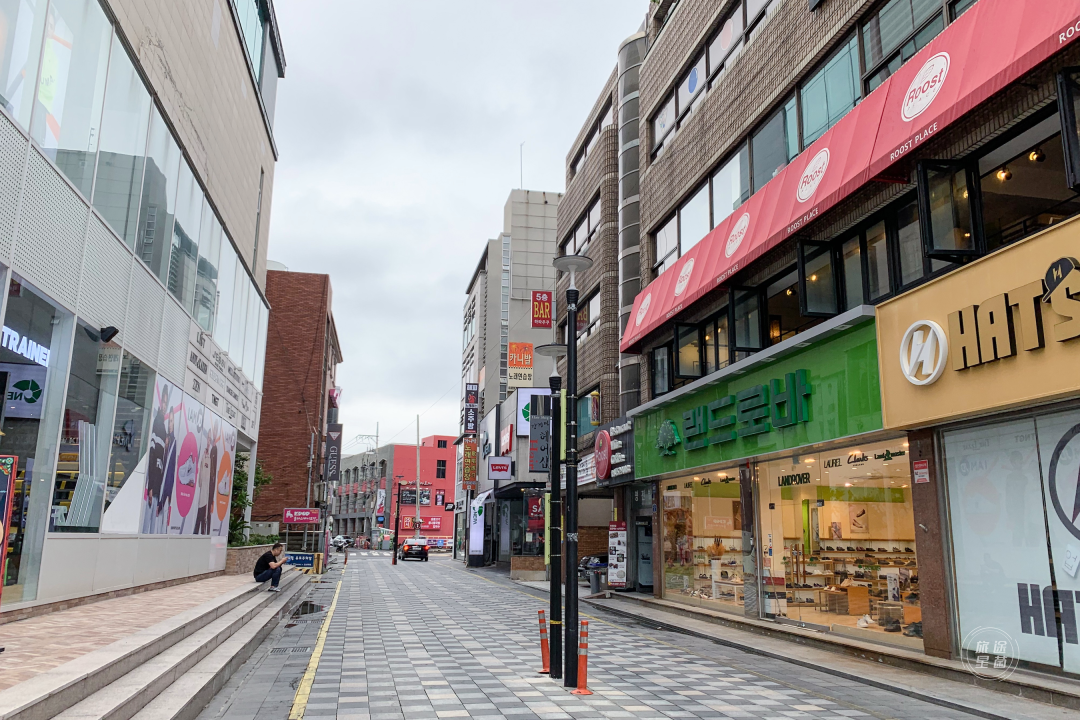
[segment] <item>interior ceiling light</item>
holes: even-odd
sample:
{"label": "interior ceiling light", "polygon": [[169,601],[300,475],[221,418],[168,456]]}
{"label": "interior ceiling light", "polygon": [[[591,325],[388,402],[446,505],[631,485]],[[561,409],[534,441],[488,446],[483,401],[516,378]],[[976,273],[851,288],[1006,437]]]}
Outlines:
{"label": "interior ceiling light", "polygon": [[790,288],[789,288],[785,291],[787,296],[791,296],[793,293],[792,289]]}
{"label": "interior ceiling light", "polygon": [[997,177],[1001,182],[1005,182],[1011,179],[1012,175],[1011,171],[1007,166],[1003,166],[997,173]]}
{"label": "interior ceiling light", "polygon": [[812,274],[810,278],[810,280],[816,282],[818,278],[816,274]]}
{"label": "interior ceiling light", "polygon": [[1042,151],[1041,147],[1036,147],[1029,155],[1029,160],[1033,162],[1041,163],[1045,161],[1046,157],[1044,152]]}

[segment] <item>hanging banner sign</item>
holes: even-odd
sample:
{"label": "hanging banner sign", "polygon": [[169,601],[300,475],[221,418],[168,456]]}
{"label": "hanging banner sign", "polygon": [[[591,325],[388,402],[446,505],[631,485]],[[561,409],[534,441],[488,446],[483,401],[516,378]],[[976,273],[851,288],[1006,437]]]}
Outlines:
{"label": "hanging banner sign", "polygon": [[476,439],[468,439],[463,442],[462,485],[463,490],[474,492],[477,490],[478,457],[478,451]]}
{"label": "hanging banner sign", "polygon": [[490,491],[475,498],[470,505],[469,550],[469,555],[483,555],[484,551],[484,524],[485,500],[491,495]]}
{"label": "hanging banner sign", "polygon": [[532,301],[531,328],[546,328],[550,329],[552,326],[552,293],[549,291],[532,291]]}
{"label": "hanging banner sign", "polygon": [[551,417],[534,417],[531,422],[529,444],[529,472],[536,473],[548,473],[550,469],[550,431]]}
{"label": "hanging banner sign", "polygon": [[336,484],[339,480],[342,437],[342,424],[328,424],[326,438],[326,457],[325,482],[332,484]]}
{"label": "hanging banner sign", "polygon": [[533,382],[533,343],[509,342],[507,370],[507,384],[508,388],[521,387],[531,387]]}
{"label": "hanging banner sign", "polygon": [[467,383],[465,392],[464,413],[464,430],[463,434],[467,436],[474,436],[478,433],[479,415],[479,385],[476,383]]}

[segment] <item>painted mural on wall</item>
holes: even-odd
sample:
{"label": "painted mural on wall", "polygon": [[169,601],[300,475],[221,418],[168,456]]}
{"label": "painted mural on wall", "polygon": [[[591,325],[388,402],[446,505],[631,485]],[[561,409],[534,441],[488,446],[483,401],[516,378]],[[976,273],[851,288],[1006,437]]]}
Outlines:
{"label": "painted mural on wall", "polygon": [[145,463],[145,482],[143,487],[141,532],[147,534],[167,534],[227,536],[237,435],[233,426],[160,376],[156,381],[148,451],[141,464]]}

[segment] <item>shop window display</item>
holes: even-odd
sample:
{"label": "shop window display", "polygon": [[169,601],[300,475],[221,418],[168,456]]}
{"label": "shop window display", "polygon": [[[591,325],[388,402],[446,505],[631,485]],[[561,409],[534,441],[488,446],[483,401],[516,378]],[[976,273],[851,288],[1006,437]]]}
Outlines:
{"label": "shop window display", "polygon": [[758,464],[757,471],[761,497],[762,571],[766,615],[841,634],[922,649],[922,631],[907,442],[895,441],[804,455]]}
{"label": "shop window display", "polygon": [[54,462],[60,430],[74,317],[57,307],[14,275],[9,284],[3,336],[0,346],[0,380],[5,388],[0,439],[0,462],[9,463],[14,477],[9,541],[3,571],[4,590],[2,596],[4,604],[35,600],[43,544],[49,518]]}
{"label": "shop window display", "polygon": [[664,598],[757,617],[757,579],[752,549],[753,515],[742,483],[736,469],[661,482],[663,498],[663,525]]}

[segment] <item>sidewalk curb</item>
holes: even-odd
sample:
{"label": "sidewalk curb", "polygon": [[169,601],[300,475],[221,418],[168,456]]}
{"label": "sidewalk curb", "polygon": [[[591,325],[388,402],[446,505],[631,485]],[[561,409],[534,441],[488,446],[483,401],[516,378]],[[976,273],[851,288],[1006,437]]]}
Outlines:
{"label": "sidewalk curb", "polygon": [[[1020,720],[1020,716],[1014,714],[1004,715],[982,706],[956,701],[906,685],[881,681],[854,673],[800,659],[796,656],[772,651],[693,629],[658,620],[623,609],[618,609],[581,598],[583,602],[593,607],[636,621],[644,621],[666,631],[693,636],[746,652],[790,663],[813,670],[906,696],[946,708],[963,712],[991,720]],[[1002,693],[1011,698],[1020,698],[1030,702],[1039,702],[1027,697]],[[1053,708],[1070,709],[1059,705],[1048,705]],[[973,683],[971,687],[987,689]]]}

